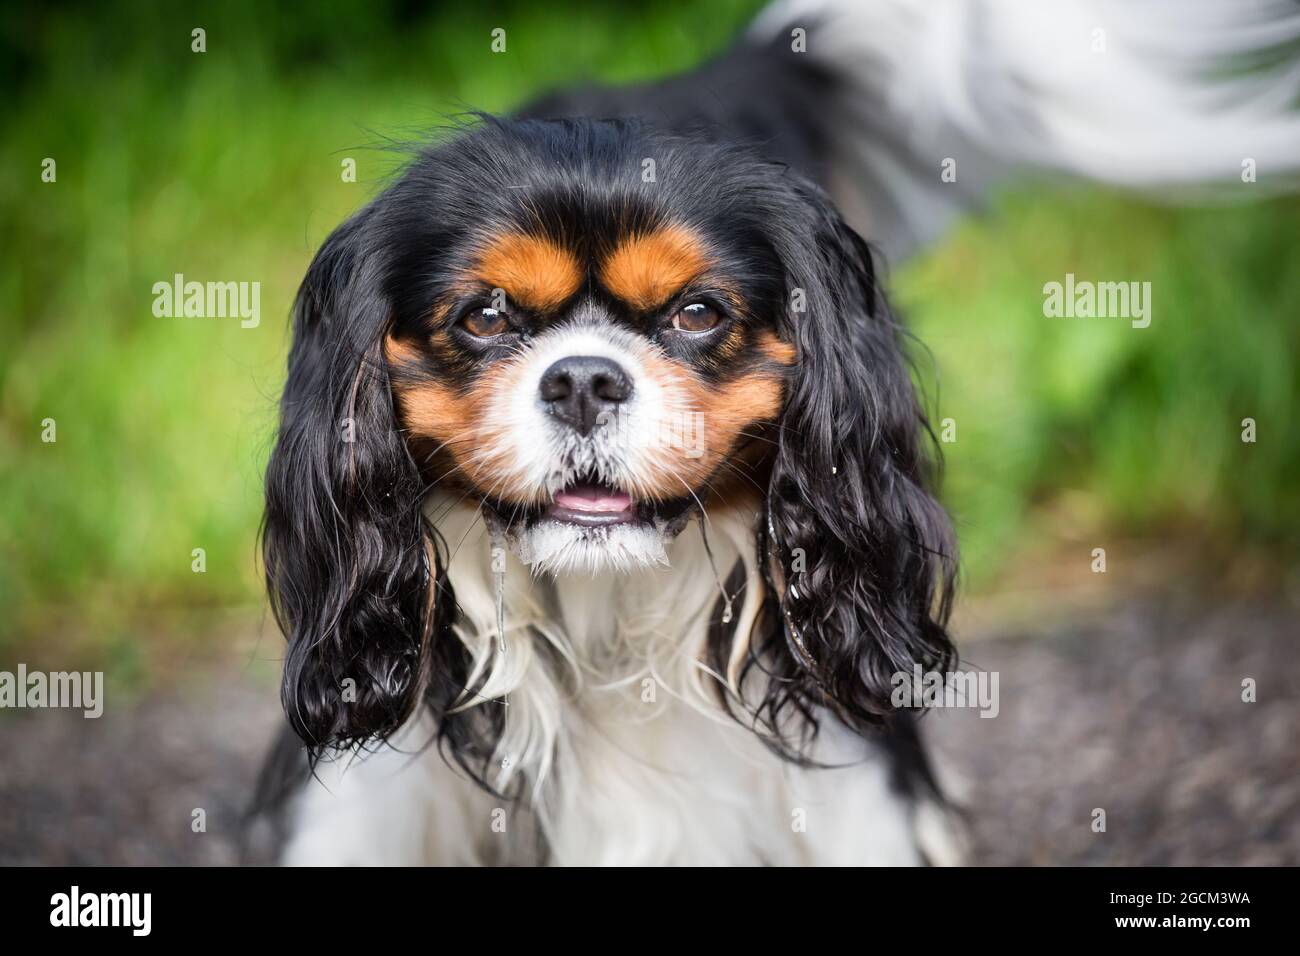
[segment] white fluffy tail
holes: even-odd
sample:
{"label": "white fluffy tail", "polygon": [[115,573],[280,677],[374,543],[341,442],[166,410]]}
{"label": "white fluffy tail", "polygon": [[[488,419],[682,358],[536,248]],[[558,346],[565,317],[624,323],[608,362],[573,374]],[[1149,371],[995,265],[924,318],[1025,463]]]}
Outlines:
{"label": "white fluffy tail", "polygon": [[936,238],[950,219],[996,184],[1015,174],[1049,171],[1175,196],[1233,184],[1251,196],[1294,187],[1300,160],[1300,5],[1288,0],[783,0],[765,11],[753,27],[753,38],[767,41],[803,26],[808,57],[840,78],[843,93],[826,124],[834,147],[832,192],[855,224],[896,258]]}

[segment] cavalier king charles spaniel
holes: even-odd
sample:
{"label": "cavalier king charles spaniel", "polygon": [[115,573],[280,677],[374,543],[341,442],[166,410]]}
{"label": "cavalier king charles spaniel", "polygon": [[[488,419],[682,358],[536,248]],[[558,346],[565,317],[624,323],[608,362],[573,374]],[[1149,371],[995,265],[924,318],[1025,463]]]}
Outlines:
{"label": "cavalier king charles spaniel", "polygon": [[[1032,5],[819,2],[778,4],[725,56],[693,73],[648,86],[554,94],[510,118],[484,117],[419,154],[393,183],[325,240],[299,291],[279,435],[268,468],[263,554],[272,602],[288,641],[281,695],[292,731],[263,787],[281,794],[282,859],[289,863],[588,864],[901,864],[954,862],[961,841],[910,714],[890,704],[898,673],[948,671],[956,656],[947,627],[956,563],[952,526],[935,496],[935,455],[900,331],[861,229],[896,257],[934,236],[948,216],[1018,161],[1105,178],[1100,147],[1044,155],[1057,115],[1049,95],[1067,57],[1041,49],[1061,28]],[[1175,155],[1141,169],[1164,181],[1186,179]],[[1154,78],[1132,96],[1177,98]],[[1136,45],[1125,64],[1138,77],[1147,63]],[[1026,31],[1039,38],[1031,56],[1013,42]],[[947,156],[962,164],[954,183],[942,175]]]}

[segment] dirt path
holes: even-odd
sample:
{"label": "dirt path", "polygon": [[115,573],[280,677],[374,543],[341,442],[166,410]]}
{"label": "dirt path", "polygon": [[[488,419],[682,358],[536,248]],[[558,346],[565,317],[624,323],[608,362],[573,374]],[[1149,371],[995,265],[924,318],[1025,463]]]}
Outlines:
{"label": "dirt path", "polygon": [[[1300,617],[1294,608],[1235,605],[1214,609],[1166,599],[1129,606],[1046,637],[992,640],[968,648],[969,662],[1000,673],[1001,711],[997,719],[980,719],[970,711],[937,714],[933,736],[969,782],[977,861],[993,864],[1230,865],[1300,864]],[[1242,679],[1257,681],[1257,703],[1242,702]],[[1106,810],[1106,833],[1094,833],[1091,825],[1094,808]]]}
{"label": "dirt path", "polygon": [[[965,785],[972,819],[975,862],[990,864],[1300,864],[1300,614],[1292,607],[1234,604],[1214,609],[1166,599],[1138,603],[1039,635],[1013,635],[969,642],[964,649],[969,663],[999,673],[999,717],[985,720],[969,709],[928,716],[929,734]],[[48,711],[7,714],[0,722],[0,864],[231,864],[238,820],[260,757],[280,719],[273,685],[232,667],[87,721],[77,713]],[[1241,681],[1248,676],[1258,681],[1258,702],[1242,703]],[[1093,808],[1106,810],[1106,833],[1091,830]],[[206,832],[194,833],[191,824],[196,807],[206,812]]]}

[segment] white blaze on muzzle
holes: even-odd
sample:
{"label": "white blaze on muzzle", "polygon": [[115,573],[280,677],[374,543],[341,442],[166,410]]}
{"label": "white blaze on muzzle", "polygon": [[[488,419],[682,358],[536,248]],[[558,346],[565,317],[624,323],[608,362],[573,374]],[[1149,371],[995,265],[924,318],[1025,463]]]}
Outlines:
{"label": "white blaze on muzzle", "polygon": [[[685,390],[662,375],[664,360],[651,342],[607,322],[580,320],[547,332],[532,340],[503,373],[497,395],[488,406],[486,426],[494,444],[491,457],[508,473],[496,476],[513,490],[512,498],[544,501],[583,476],[593,476],[638,498],[645,498],[660,476],[673,470],[673,457],[682,453],[670,439],[676,423],[690,415]],[[573,357],[605,358],[619,365],[631,384],[630,396],[602,414],[586,436],[555,416],[541,394],[542,378],[555,363]],[[689,494],[690,488],[683,483],[681,494]]]}

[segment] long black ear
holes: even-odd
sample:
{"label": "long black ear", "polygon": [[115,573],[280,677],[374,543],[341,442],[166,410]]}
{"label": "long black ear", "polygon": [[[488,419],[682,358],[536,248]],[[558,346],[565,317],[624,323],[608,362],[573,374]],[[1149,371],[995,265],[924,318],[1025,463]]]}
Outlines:
{"label": "long black ear", "polygon": [[787,271],[789,332],[800,353],[780,428],[760,542],[771,597],[779,602],[781,620],[773,622],[776,670],[765,703],[770,724],[781,727],[780,712],[791,704],[808,717],[827,705],[854,728],[879,723],[893,714],[891,677],[920,663],[925,669],[946,670],[955,655],[945,628],[954,588],[955,545],[947,514],[931,494],[933,463],[928,451],[933,438],[910,377],[902,340],[874,276],[870,248],[840,217],[820,191],[809,185],[798,215],[809,218],[789,223],[777,240]]}
{"label": "long black ear", "polygon": [[293,730],[314,750],[389,735],[411,712],[420,688],[434,557],[421,514],[422,481],[397,428],[381,344],[390,318],[382,287],[382,263],[364,211],[332,233],[312,263],[294,304],[294,338],[282,401],[280,430],[267,470],[263,554],[272,607],[288,642],[281,697]]}

